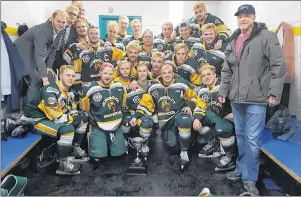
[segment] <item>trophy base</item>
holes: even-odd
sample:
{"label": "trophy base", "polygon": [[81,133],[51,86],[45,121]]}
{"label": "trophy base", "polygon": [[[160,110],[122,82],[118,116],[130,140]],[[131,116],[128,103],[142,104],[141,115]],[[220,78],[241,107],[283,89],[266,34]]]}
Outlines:
{"label": "trophy base", "polygon": [[128,167],[127,175],[147,175],[147,170],[146,166],[142,163],[138,163],[132,162],[129,168]]}

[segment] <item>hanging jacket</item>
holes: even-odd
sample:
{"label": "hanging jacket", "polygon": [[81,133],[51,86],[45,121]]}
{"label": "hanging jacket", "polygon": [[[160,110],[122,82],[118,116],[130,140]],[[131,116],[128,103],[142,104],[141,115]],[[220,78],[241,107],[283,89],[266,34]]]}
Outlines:
{"label": "hanging jacket", "polygon": [[11,110],[16,110],[20,108],[20,104],[21,94],[20,87],[22,78],[23,68],[24,66],[21,58],[18,53],[16,48],[14,46],[7,33],[2,29],[2,34],[6,47],[9,57],[10,68],[11,76],[11,96],[7,106],[6,107],[7,113]]}
{"label": "hanging jacket", "polygon": [[[276,31],[276,33],[278,37],[281,41],[283,38],[282,47],[283,55],[286,63],[287,65],[287,75],[285,81],[285,83],[292,83],[294,78],[295,68],[295,56],[294,35],[292,26],[288,23],[284,22],[281,22]],[[281,37],[280,39],[279,37],[280,35]]]}

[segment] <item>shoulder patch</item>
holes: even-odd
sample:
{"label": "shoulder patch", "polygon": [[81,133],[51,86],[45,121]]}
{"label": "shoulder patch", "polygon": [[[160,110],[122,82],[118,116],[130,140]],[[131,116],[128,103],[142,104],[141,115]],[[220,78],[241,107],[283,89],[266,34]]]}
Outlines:
{"label": "shoulder patch", "polygon": [[48,104],[53,105],[57,103],[57,99],[53,96],[49,96],[51,97],[48,97],[47,102]]}
{"label": "shoulder patch", "polygon": [[59,94],[59,90],[56,89],[52,87],[48,87],[46,90],[46,92],[51,93]]}

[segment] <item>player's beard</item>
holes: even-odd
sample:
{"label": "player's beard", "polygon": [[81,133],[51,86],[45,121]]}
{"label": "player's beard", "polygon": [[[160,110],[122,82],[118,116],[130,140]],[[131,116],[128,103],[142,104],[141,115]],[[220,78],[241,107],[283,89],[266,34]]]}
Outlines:
{"label": "player's beard", "polygon": [[113,79],[107,80],[105,80],[109,78],[105,77],[100,77],[100,81],[103,85],[108,87],[111,83]]}

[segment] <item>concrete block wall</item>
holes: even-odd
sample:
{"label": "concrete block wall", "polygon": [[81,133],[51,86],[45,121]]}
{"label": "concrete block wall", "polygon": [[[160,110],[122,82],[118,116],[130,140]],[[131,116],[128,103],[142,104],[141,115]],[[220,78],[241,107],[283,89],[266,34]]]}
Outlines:
{"label": "concrete block wall", "polygon": [[301,19],[301,1],[220,1],[218,10],[218,16],[233,30],[237,29],[237,20],[234,14],[239,6],[243,4],[250,4],[254,6],[256,11],[256,21],[266,23],[266,24],[270,30],[276,29],[281,22],[284,21],[290,23],[295,29],[295,70],[294,81],[290,86],[289,105],[289,109],[290,113],[296,115],[299,120],[301,120],[301,37],[300,33]]}

